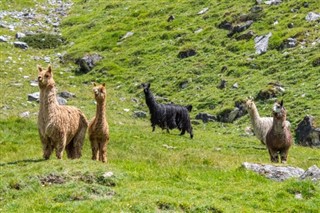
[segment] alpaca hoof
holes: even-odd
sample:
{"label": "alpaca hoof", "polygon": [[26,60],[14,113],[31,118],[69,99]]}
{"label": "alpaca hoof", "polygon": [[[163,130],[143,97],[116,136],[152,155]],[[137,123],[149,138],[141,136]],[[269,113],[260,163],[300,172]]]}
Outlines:
{"label": "alpaca hoof", "polygon": [[280,162],[283,164],[287,164],[287,162],[288,161],[284,160]]}

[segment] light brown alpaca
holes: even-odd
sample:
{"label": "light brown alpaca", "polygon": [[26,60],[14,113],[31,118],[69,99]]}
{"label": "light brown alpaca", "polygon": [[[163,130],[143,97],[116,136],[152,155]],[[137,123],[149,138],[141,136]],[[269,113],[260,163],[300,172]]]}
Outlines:
{"label": "light brown alpaca", "polygon": [[109,141],[109,128],[106,117],[106,91],[105,84],[99,85],[98,87],[95,83],[93,89],[95,97],[95,99],[97,103],[96,111],[96,115],[92,120],[89,125],[89,138],[91,142],[92,154],[92,160],[99,160],[103,162],[107,162],[107,145]]}
{"label": "light brown alpaca", "polygon": [[46,70],[38,66],[38,83],[40,90],[40,108],[38,116],[38,129],[43,148],[43,156],[45,159],[49,159],[52,152],[55,148],[57,158],[61,159],[63,155],[63,152],[66,148],[67,156],[72,159],[80,158],[83,144],[88,123],[84,114],[80,110],[75,107],[69,106],[63,106],[58,104],[56,96],[56,89],[51,66],[50,64]]}
{"label": "light brown alpaca", "polygon": [[280,155],[281,161],[281,163],[286,163],[288,154],[288,151],[292,144],[292,138],[291,133],[289,128],[286,124],[286,111],[284,107],[283,106],[283,101],[279,102],[281,103],[275,103],[273,107],[273,123],[272,127],[268,132],[266,136],[266,143],[269,153],[271,162],[273,162],[278,163],[279,159],[278,160],[278,155]]}

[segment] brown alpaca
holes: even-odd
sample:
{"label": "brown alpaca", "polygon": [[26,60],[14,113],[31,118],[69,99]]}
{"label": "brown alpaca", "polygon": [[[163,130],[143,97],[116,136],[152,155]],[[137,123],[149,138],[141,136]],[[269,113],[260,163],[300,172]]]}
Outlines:
{"label": "brown alpaca", "polygon": [[64,151],[66,148],[67,157],[71,159],[80,158],[86,131],[88,124],[85,115],[77,108],[70,106],[63,106],[58,104],[56,96],[56,89],[51,66],[49,65],[46,71],[39,66],[38,67],[38,83],[40,90],[40,107],[38,117],[38,129],[43,148],[43,156],[45,159],[49,159],[52,152],[55,148],[57,158],[61,160]]}
{"label": "brown alpaca", "polygon": [[269,153],[271,161],[272,162],[278,163],[279,159],[278,158],[278,154],[280,154],[281,162],[282,163],[286,163],[289,149],[292,144],[292,138],[289,127],[286,124],[286,111],[284,107],[283,106],[283,101],[279,102],[281,103],[275,103],[273,107],[273,124],[271,128],[268,132],[266,136],[266,143]]}
{"label": "brown alpaca", "polygon": [[107,145],[109,141],[109,128],[106,117],[106,91],[105,84],[98,86],[95,83],[93,89],[95,97],[95,99],[97,103],[96,111],[96,115],[92,120],[89,125],[89,138],[91,143],[92,153],[92,160],[99,160],[103,162],[107,162]]}

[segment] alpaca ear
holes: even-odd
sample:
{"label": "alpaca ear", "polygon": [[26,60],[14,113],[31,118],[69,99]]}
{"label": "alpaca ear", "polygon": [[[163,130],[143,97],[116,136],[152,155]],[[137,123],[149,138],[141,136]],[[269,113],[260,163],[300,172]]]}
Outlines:
{"label": "alpaca ear", "polygon": [[94,81],[93,86],[97,86],[97,85]]}
{"label": "alpaca ear", "polygon": [[105,83],[103,83],[102,86],[105,87]]}
{"label": "alpaca ear", "polygon": [[147,88],[150,88],[150,85],[152,84],[148,83],[146,84]]}
{"label": "alpaca ear", "polygon": [[280,105],[282,108],[283,106],[283,100],[281,100]]}
{"label": "alpaca ear", "polygon": [[50,64],[49,64],[47,69],[47,73],[48,71],[51,75],[52,73],[52,69]]}
{"label": "alpaca ear", "polygon": [[41,66],[39,65],[37,65],[38,70],[39,74],[42,70]]}

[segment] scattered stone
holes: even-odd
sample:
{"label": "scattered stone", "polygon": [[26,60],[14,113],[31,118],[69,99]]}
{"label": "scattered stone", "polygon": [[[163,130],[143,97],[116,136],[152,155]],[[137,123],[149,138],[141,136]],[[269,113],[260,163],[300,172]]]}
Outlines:
{"label": "scattered stone", "polygon": [[124,112],[129,112],[131,110],[127,108],[126,108],[122,110],[126,111]]}
{"label": "scattered stone", "polygon": [[21,42],[17,41],[13,43],[15,47],[22,49],[28,49],[28,44],[24,42]]}
{"label": "scattered stone", "polygon": [[180,51],[178,55],[178,58],[182,59],[190,57],[196,55],[196,51],[193,49],[187,49],[189,50]]}
{"label": "scattered stone", "polygon": [[59,105],[66,105],[67,104],[67,100],[63,98],[58,96],[57,99]]}
{"label": "scattered stone", "polygon": [[289,23],[287,26],[289,27],[287,28],[293,28],[294,26],[294,24],[293,23]]}
{"label": "scattered stone", "polygon": [[19,117],[23,118],[27,118],[30,117],[30,112],[29,111],[25,111],[27,112],[20,113]]}
{"label": "scattered stone", "polygon": [[304,180],[306,179],[310,179],[315,182],[315,181],[319,181],[320,179],[320,169],[315,165],[314,165],[310,167],[304,172],[305,173],[301,175],[300,179]]}
{"label": "scattered stone", "polygon": [[314,59],[312,63],[313,66],[315,67],[320,66],[320,57],[315,59]]}
{"label": "scattered stone", "polygon": [[134,35],[134,33],[129,31],[130,32],[127,32],[124,36],[120,38],[120,40],[124,40]]}
{"label": "scattered stone", "polygon": [[252,25],[253,21],[251,20],[246,21],[243,25],[238,25],[233,27],[231,31],[227,36],[230,37],[232,37],[235,33],[239,33],[244,31],[249,28]]}
{"label": "scattered stone", "polygon": [[188,81],[184,81],[179,84],[180,89],[184,89],[187,88],[188,84]]}
{"label": "scattered stone", "polygon": [[299,178],[303,173],[304,175],[304,170],[300,168],[296,167],[286,166],[279,166],[267,165],[259,164],[244,162],[242,165],[244,168],[255,172],[268,178],[274,180],[278,181],[282,181],[286,180],[290,178]]}
{"label": "scattered stone", "polygon": [[310,22],[311,21],[315,21],[319,19],[320,19],[320,13],[310,12],[309,12],[306,17],[305,16],[306,21]]}
{"label": "scattered stone", "polygon": [[309,3],[308,2],[304,2],[303,5],[304,8],[308,8],[309,7]]}
{"label": "scattered stone", "polygon": [[19,40],[20,39],[26,36],[26,34],[19,32],[17,32],[15,36],[15,38]]}
{"label": "scattered stone", "polygon": [[76,64],[80,66],[80,72],[82,73],[86,73],[92,70],[96,64],[97,63],[102,59],[102,58],[103,57],[98,54],[88,54],[83,57],[79,59],[76,60]]}
{"label": "scattered stone", "polygon": [[102,176],[105,178],[109,178],[114,176],[113,172],[111,171],[107,172],[105,172]]}
{"label": "scattered stone", "polygon": [[220,82],[220,83],[217,88],[222,89],[226,88],[227,82],[226,80],[222,79]]}
{"label": "scattered stone", "polygon": [[51,62],[51,58],[47,56],[46,55],[43,59],[46,63],[50,63]]}
{"label": "scattered stone", "polygon": [[73,98],[77,96],[73,93],[71,93],[67,91],[63,91],[63,92],[58,93],[59,96],[66,99]]}
{"label": "scattered stone", "polygon": [[167,22],[171,22],[176,18],[172,15],[171,14],[167,20]]}
{"label": "scattered stone", "polygon": [[257,36],[254,40],[255,42],[256,54],[260,54],[259,55],[264,53],[267,52],[269,39],[272,35],[272,33],[271,32],[266,35],[262,36]]}
{"label": "scattered stone", "polygon": [[197,34],[203,31],[203,30],[204,29],[200,28],[197,30],[193,32],[196,34]]}
{"label": "scattered stone", "polygon": [[303,198],[301,193],[295,193],[295,199],[302,200]]}
{"label": "scattered stone", "polygon": [[233,88],[238,89],[239,87],[238,83],[234,83],[232,87]]}
{"label": "scattered stone", "polygon": [[295,130],[295,137],[296,143],[303,146],[314,147],[320,147],[320,128],[316,128],[314,124],[314,117],[310,115],[306,115],[303,120],[300,122]]}
{"label": "scattered stone", "polygon": [[6,36],[0,36],[0,42],[8,42],[9,40],[10,39]]}
{"label": "scattered stone", "polygon": [[162,146],[168,149],[176,149],[176,147],[165,144],[162,145]]}
{"label": "scattered stone", "polygon": [[232,28],[232,23],[229,22],[225,20],[226,21],[221,22],[218,26],[218,28],[228,30],[232,30],[233,26]]}
{"label": "scattered stone", "polygon": [[203,123],[212,122],[217,120],[217,117],[214,115],[213,115],[206,113],[200,113],[196,115],[195,119],[200,120],[204,121],[203,122]]}
{"label": "scattered stone", "polygon": [[30,85],[34,87],[38,87],[38,81],[34,80],[31,80],[30,83]]}
{"label": "scattered stone", "polygon": [[255,35],[253,31],[247,31],[249,32],[240,35],[236,37],[236,40],[247,40],[248,41],[249,40]]}
{"label": "scattered stone", "polygon": [[40,92],[34,92],[36,93],[28,94],[28,101],[35,101],[39,102],[40,96]]}
{"label": "scattered stone", "polygon": [[209,9],[210,8],[205,8],[203,9],[199,12],[196,14],[200,15],[205,14]]}
{"label": "scattered stone", "polygon": [[134,111],[134,112],[133,116],[137,118],[146,118],[147,117],[147,113],[143,111]]}
{"label": "scattered stone", "polygon": [[288,38],[287,40],[283,41],[283,42],[279,47],[278,49],[281,50],[283,50],[287,48],[292,48],[297,46],[297,39],[293,38]]}
{"label": "scattered stone", "polygon": [[266,89],[260,90],[256,98],[257,99],[261,100],[265,100],[269,99],[274,98],[284,93],[285,91],[284,87],[279,83],[277,83],[269,82]]}
{"label": "scattered stone", "polygon": [[279,0],[272,0],[268,1],[263,2],[268,5],[277,5],[281,3],[283,1]]}
{"label": "scattered stone", "polygon": [[260,6],[256,5],[254,6],[249,10],[253,13],[257,13],[262,11],[264,9]]}

